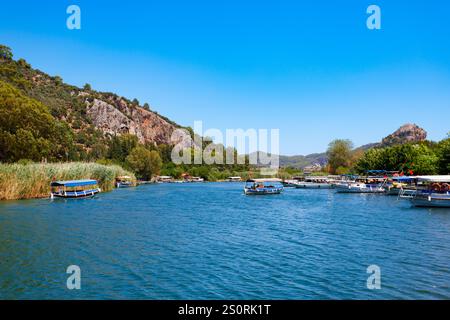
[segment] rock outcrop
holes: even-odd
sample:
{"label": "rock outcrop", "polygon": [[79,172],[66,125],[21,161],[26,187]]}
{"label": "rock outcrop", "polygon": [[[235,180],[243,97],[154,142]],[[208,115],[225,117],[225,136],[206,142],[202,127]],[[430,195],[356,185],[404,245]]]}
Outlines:
{"label": "rock outcrop", "polygon": [[106,101],[95,98],[92,102],[86,99],[87,109],[87,113],[93,124],[99,129],[105,133],[112,135],[118,135],[126,133],[136,135],[141,143],[169,144],[172,133],[178,128],[153,112],[137,106],[131,105],[127,102],[119,97],[114,97]]}
{"label": "rock outcrop", "polygon": [[413,142],[418,142],[426,140],[427,135],[426,131],[415,124],[405,124],[393,133],[384,138],[379,145],[383,147],[388,146]]}

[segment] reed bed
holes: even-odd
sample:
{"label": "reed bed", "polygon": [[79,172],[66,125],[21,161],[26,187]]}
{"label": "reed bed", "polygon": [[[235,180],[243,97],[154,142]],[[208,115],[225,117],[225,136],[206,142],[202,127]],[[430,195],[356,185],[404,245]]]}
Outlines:
{"label": "reed bed", "polygon": [[76,162],[72,163],[51,163],[47,164],[43,163],[21,164],[0,164],[0,200],[13,200],[50,197],[50,182],[57,180],[67,180],[90,179],[98,180],[100,188],[104,191],[109,191],[113,189],[116,177],[125,175],[130,176],[136,181],[135,176],[118,165],[103,165],[95,163],[87,163]]}

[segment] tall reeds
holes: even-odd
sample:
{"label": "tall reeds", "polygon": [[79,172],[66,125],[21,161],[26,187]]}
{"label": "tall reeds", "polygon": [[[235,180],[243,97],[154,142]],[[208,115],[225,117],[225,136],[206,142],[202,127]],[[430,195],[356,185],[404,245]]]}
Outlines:
{"label": "tall reeds", "polygon": [[103,165],[95,163],[88,163],[75,162],[71,163],[53,163],[45,164],[41,163],[23,164],[0,164],[0,200],[12,200],[49,197],[50,193],[50,182],[58,180],[93,179],[98,180],[100,188],[104,191],[109,191],[114,188],[115,180],[118,176],[126,175],[131,176],[135,181],[135,176],[131,173],[116,165]]}

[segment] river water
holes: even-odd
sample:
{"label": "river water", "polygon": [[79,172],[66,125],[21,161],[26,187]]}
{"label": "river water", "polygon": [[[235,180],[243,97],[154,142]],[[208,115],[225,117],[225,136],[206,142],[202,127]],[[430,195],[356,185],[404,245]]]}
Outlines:
{"label": "river water", "polygon": [[[408,201],[382,195],[338,194],[333,190],[286,189],[282,195],[244,197],[241,183],[205,183],[201,184],[169,184],[147,185],[100,194],[96,198],[79,200],[37,200],[0,202],[0,298],[5,299],[439,299],[450,298],[450,209],[412,208]],[[68,290],[66,268],[75,264],[81,268],[81,290]],[[367,268],[372,265],[379,266],[381,288],[372,290],[367,288]]]}

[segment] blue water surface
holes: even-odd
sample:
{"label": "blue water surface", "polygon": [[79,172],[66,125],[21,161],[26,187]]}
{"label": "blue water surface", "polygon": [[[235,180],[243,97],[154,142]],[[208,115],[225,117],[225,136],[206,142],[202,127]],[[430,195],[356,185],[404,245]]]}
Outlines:
{"label": "blue water surface", "polygon": [[[169,184],[147,185],[100,194],[93,199],[73,200],[40,200],[0,202],[0,298],[5,299],[441,299],[450,298],[450,209],[412,208],[408,201],[391,196],[359,194],[336,194],[334,190],[286,189],[282,195],[260,196],[243,196],[242,183],[206,183],[202,184]],[[66,286],[68,265],[78,265],[81,269],[81,290],[69,290]],[[381,289],[369,290],[367,286],[367,267],[375,264],[381,269]]]}

